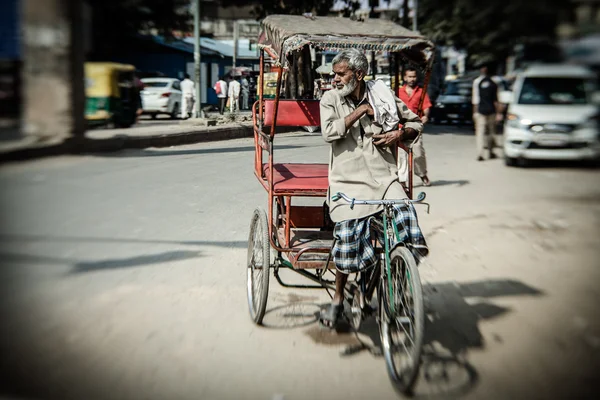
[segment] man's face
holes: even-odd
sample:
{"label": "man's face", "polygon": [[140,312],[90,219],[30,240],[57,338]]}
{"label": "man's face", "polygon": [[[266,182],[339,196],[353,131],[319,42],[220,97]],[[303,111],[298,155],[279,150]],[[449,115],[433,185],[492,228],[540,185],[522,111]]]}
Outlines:
{"label": "man's face", "polygon": [[357,86],[362,77],[360,73],[356,73],[348,68],[347,62],[341,62],[333,66],[334,78],[334,84],[340,95],[343,97],[350,95],[354,90]]}
{"label": "man's face", "polygon": [[417,84],[417,75],[416,71],[406,71],[404,75],[404,81],[409,87],[414,88]]}

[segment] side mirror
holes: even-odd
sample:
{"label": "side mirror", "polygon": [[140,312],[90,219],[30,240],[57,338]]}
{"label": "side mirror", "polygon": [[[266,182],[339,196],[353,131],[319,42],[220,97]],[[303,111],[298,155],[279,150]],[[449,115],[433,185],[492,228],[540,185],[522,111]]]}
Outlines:
{"label": "side mirror", "polygon": [[510,104],[512,101],[513,96],[513,92],[511,91],[502,91],[499,93],[498,100],[499,102],[505,104]]}
{"label": "side mirror", "polygon": [[591,102],[596,105],[599,105],[600,107],[600,91],[596,91],[592,93],[591,98]]}

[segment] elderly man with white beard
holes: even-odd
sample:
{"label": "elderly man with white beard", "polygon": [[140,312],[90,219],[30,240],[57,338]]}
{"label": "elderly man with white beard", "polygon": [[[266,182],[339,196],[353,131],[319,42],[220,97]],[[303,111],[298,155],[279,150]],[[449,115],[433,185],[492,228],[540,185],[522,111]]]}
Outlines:
{"label": "elderly man with white beard", "polygon": [[[390,89],[373,83],[365,84],[364,78],[368,71],[368,62],[364,54],[355,48],[341,51],[333,60],[334,84],[336,88],[325,93],[320,101],[321,127],[324,140],[331,144],[329,167],[329,193],[327,201],[332,221],[336,223],[334,230],[336,241],[333,253],[336,270],[336,289],[332,304],[321,313],[320,322],[330,328],[334,328],[343,311],[343,292],[349,273],[358,271],[361,255],[347,249],[354,245],[348,237],[356,237],[361,232],[350,232],[357,222],[381,212],[381,206],[360,206],[352,208],[347,204],[338,204],[331,201],[331,195],[340,192],[354,198],[365,200],[400,199],[407,197],[399,181],[396,162],[397,142],[414,140],[420,133],[423,126],[420,119],[401,100],[394,96]],[[402,128],[397,123],[390,125],[381,124],[376,114],[382,115],[378,107],[392,109]],[[378,90],[389,102],[373,102],[373,90]],[[378,104],[374,111],[373,103]]]}

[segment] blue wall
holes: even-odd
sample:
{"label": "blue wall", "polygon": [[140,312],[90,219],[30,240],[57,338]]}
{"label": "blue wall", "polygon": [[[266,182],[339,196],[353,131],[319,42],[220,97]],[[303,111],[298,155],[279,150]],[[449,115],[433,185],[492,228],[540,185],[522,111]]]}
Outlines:
{"label": "blue wall", "polygon": [[0,0],[0,59],[16,60],[20,59],[19,26],[19,7],[18,0]]}

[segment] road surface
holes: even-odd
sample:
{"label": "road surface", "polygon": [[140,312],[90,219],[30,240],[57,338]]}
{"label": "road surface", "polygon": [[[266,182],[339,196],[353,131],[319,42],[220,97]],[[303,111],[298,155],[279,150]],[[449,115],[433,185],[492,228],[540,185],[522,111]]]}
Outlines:
{"label": "road surface", "polygon": [[[3,370],[2,393],[16,399],[399,399],[388,381],[383,358],[364,351],[341,355],[363,343],[377,342],[376,326],[368,322],[360,335],[328,333],[317,328],[315,314],[328,298],[323,291],[282,289],[272,278],[265,328],[254,326],[248,316],[245,284],[246,247],[250,218],[255,207],[265,207],[268,198],[253,174],[253,145],[250,138],[180,147],[49,159],[4,165],[0,170],[2,223],[0,232],[1,286],[3,324],[0,331]],[[419,219],[432,253],[419,267],[425,286],[428,320],[423,373],[415,391],[415,398],[516,399],[584,398],[596,393],[600,353],[600,267],[600,176],[597,170],[571,165],[506,168],[501,159],[476,163],[474,138],[467,128],[431,127],[425,141],[433,186],[425,189],[432,207],[429,215],[419,208]],[[329,149],[318,134],[301,133],[278,136],[276,159],[289,162],[327,162]]]}

